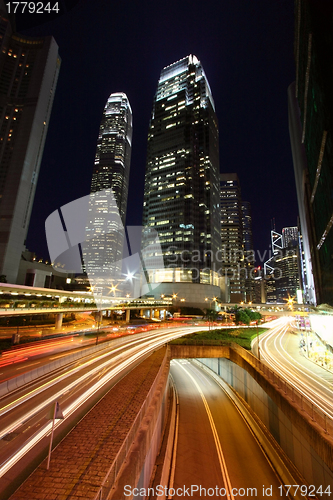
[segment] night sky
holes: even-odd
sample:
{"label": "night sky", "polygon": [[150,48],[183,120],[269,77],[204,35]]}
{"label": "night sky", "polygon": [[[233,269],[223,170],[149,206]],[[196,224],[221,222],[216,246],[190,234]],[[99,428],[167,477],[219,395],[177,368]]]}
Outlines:
{"label": "night sky", "polygon": [[89,193],[98,132],[104,106],[109,95],[114,92],[125,92],[130,100],[133,113],[133,142],[127,224],[141,225],[148,124],[160,72],[162,68],[190,54],[196,55],[203,66],[211,87],[219,121],[220,143],[220,172],[237,172],[240,178],[243,199],[252,203],[254,248],[262,252],[270,245],[271,219],[275,218],[276,230],[280,231],[285,226],[296,225],[298,212],[288,127],[287,100],[287,88],[295,78],[295,68],[293,56],[294,6],[292,0],[162,0],[145,1],[129,0],[82,0],[66,12],[64,3],[59,2],[62,14],[56,15],[51,22],[45,13],[42,18],[29,17],[30,24],[43,23],[29,29],[18,19],[16,28],[32,36],[53,35],[57,42],[62,63],[40,173],[26,246],[44,258],[48,257],[44,226],[45,220],[50,213],[63,205]]}

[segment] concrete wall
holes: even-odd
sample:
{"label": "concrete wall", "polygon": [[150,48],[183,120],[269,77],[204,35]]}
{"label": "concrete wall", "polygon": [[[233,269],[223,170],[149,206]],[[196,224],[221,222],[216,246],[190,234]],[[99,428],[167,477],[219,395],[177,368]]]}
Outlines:
{"label": "concrete wall", "polygon": [[288,385],[276,376],[270,377],[273,373],[249,352],[234,344],[227,346],[208,346],[174,345],[169,345],[171,358],[197,358],[211,368],[236,390],[258,416],[309,484],[321,485],[326,487],[333,484],[333,426],[331,421],[326,423],[327,431],[325,433],[325,424],[316,412],[311,417],[311,409],[297,391],[290,392]]}
{"label": "concrete wall", "polygon": [[[169,385],[169,371],[170,361],[167,353],[163,362],[165,367],[159,375],[155,388],[152,387],[153,392],[153,396],[134,441],[126,457],[126,459],[117,477],[114,485],[110,493],[107,497],[108,500],[120,500],[127,499],[131,500],[134,496],[124,495],[126,485],[130,487],[131,491],[135,488],[148,488],[161,443],[164,428],[167,417]],[[133,498],[144,500],[144,497],[136,496]]]}
{"label": "concrete wall", "polygon": [[257,415],[304,477],[308,483],[324,489],[328,486],[333,484],[333,472],[316,452],[308,441],[295,422],[293,423],[283,412],[273,400],[251,376],[246,370],[229,360],[224,358],[210,359],[199,359],[204,364],[210,368],[237,391],[237,392],[249,405]]}

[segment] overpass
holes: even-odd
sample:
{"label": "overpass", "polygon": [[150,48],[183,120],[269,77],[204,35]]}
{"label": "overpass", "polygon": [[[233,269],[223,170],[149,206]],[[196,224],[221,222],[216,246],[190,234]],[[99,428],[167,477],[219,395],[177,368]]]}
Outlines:
{"label": "overpass", "polygon": [[[55,330],[59,331],[62,327],[63,313],[95,312],[97,322],[101,321],[103,312],[126,311],[126,322],[130,321],[130,310],[140,311],[140,315],[144,316],[144,311],[149,311],[149,317],[158,319],[165,316],[165,311],[173,305],[179,306],[183,304],[176,303],[172,297],[164,297],[159,300],[144,297],[135,299],[128,297],[116,297],[108,295],[98,299],[102,302],[101,310],[96,307],[93,291],[71,291],[33,287],[13,284],[0,283],[0,316],[10,317],[49,314],[55,314]],[[251,302],[238,304],[228,303],[218,303],[217,308],[222,314],[236,307],[249,308],[256,310],[264,316],[307,315],[309,310],[309,305],[295,304],[294,308],[287,304],[264,304]]]}
{"label": "overpass", "polygon": [[172,304],[172,299],[166,298],[155,300],[148,298],[131,299],[130,297],[121,297],[105,296],[100,299],[102,302],[102,309],[98,309],[96,305],[93,292],[89,291],[71,291],[33,287],[28,286],[0,283],[0,316],[5,316],[10,317],[24,315],[56,314],[56,329],[61,328],[63,313],[86,312],[119,311],[126,311],[126,321],[130,320],[130,310],[150,310],[150,317],[156,317],[160,312],[169,308]]}

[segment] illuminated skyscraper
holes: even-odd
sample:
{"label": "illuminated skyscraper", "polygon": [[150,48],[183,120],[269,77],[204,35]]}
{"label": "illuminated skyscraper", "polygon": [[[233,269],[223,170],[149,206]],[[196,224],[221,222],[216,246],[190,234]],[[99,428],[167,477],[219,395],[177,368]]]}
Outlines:
{"label": "illuminated skyscraper", "polygon": [[8,282],[15,283],[29,223],[52,106],[60,65],[60,59],[58,55],[58,47],[53,37],[31,38],[14,33],[2,1],[0,7],[0,203],[0,274],[5,275]]}
{"label": "illuminated skyscraper", "polygon": [[300,286],[300,275],[298,241],[298,227],[287,227],[282,229],[282,234],[278,233],[272,229],[271,234],[271,238],[273,255],[264,265],[265,269],[267,292],[267,302],[274,302],[285,303],[288,298],[295,297]]}
{"label": "illuminated skyscraper", "polygon": [[[143,237],[144,244],[150,239],[150,227],[158,231],[164,260],[165,269],[156,268],[148,270],[150,283],[164,282],[159,291],[181,294],[181,284],[197,284],[198,302],[206,295],[216,295],[219,278],[214,269],[214,259],[220,247],[219,212],[219,162],[218,125],[214,103],[209,84],[200,61],[194,56],[190,55],[164,68],[161,73],[154,101],[148,136],[148,144],[144,199],[143,224],[146,228]],[[215,286],[215,290],[201,287],[199,285]],[[151,254],[150,267],[154,267],[153,263],[155,256]]]}
{"label": "illuminated skyscraper", "polygon": [[91,186],[91,192],[95,192],[111,188],[115,196],[121,219],[123,224],[125,224],[127,205],[132,139],[132,112],[130,104],[126,94],[122,93],[112,93],[108,99],[104,109],[100,127]]}
{"label": "illuminated skyscraper", "polygon": [[[245,286],[246,276],[245,261],[244,238],[245,232],[243,226],[243,219],[245,216],[245,209],[243,215],[243,208],[241,196],[241,188],[239,179],[237,173],[228,173],[224,174],[220,174],[220,189],[221,225],[222,259],[221,269],[223,274],[229,281],[229,287],[230,295],[228,299],[232,302],[246,301],[246,291]],[[248,216],[245,221],[249,221]],[[247,236],[249,231],[247,227]]]}
{"label": "illuminated skyscraper", "polygon": [[94,216],[88,221],[87,228],[88,244],[84,253],[84,258],[89,276],[94,278],[94,282],[98,281],[111,283],[115,279],[121,279],[121,260],[123,255],[124,235],[124,228],[126,217],[132,141],[132,110],[127,96],[123,93],[112,93],[108,99],[105,106],[100,127],[91,186],[91,205]]}

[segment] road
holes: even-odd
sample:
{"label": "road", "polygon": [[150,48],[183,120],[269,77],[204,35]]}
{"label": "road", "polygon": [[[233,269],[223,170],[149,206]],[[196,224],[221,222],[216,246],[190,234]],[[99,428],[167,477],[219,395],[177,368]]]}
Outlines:
{"label": "road", "polygon": [[274,327],[264,334],[261,335],[259,344],[261,360],[267,363],[275,372],[288,381],[290,385],[296,388],[312,402],[317,407],[326,414],[329,418],[333,419],[333,374],[327,371],[306,358],[302,353],[299,347],[299,337],[292,333],[290,326],[291,318],[281,318],[275,322]]}
{"label": "road", "polygon": [[35,460],[39,443],[44,442],[51,429],[51,412],[55,401],[59,402],[65,418],[56,422],[56,432],[63,432],[61,428],[69,430],[69,424],[74,425],[85,413],[121,377],[153,351],[170,340],[179,336],[184,335],[184,331],[189,333],[200,327],[186,328],[173,328],[155,331],[123,338],[124,345],[115,345],[114,349],[109,347],[70,364],[21,389],[19,389],[0,400],[0,476],[2,484],[5,485],[21,472],[27,463]]}
{"label": "road", "polygon": [[[72,353],[85,347],[96,345],[96,331],[90,329],[91,335],[86,336],[82,332],[74,331],[69,335],[46,339],[35,342],[19,345],[9,350],[3,352],[0,359],[0,382],[47,364],[53,360],[68,355],[68,350]],[[141,331],[143,332],[155,329],[156,325],[148,325],[132,329],[120,328],[112,326],[108,327],[102,327],[105,333],[99,336],[99,343],[122,337],[129,336]]]}
{"label": "road", "polygon": [[260,499],[269,496],[267,488],[271,488],[273,498],[280,497],[281,482],[262,451],[249,428],[229,398],[217,383],[198,367],[187,360],[173,360],[171,364],[171,374],[174,379],[179,399],[179,416],[178,433],[174,479],[170,486],[181,494],[172,496],[174,499],[182,497],[182,493],[187,487],[195,493],[193,498],[227,498],[233,500],[238,496]]}

